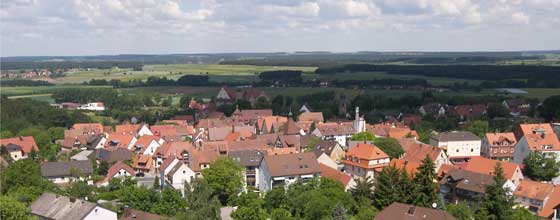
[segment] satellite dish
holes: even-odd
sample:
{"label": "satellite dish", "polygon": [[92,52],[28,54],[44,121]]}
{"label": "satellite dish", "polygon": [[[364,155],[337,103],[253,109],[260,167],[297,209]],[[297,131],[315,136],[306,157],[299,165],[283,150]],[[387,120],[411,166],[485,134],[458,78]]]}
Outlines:
{"label": "satellite dish", "polygon": [[437,208],[438,205],[435,201],[432,205],[432,208],[435,208],[433,209]]}

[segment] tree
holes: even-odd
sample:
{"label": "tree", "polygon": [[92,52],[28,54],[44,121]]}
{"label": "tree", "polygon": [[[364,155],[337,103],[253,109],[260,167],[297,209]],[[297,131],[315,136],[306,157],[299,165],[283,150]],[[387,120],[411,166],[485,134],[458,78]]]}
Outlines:
{"label": "tree", "polygon": [[107,175],[108,170],[110,167],[107,161],[102,161],[99,163],[98,170],[97,168],[98,175],[104,176]]}
{"label": "tree", "polygon": [[418,206],[431,207],[433,203],[438,201],[438,198],[436,192],[437,185],[434,181],[436,177],[435,166],[431,158],[427,154],[424,160],[422,160],[422,164],[419,166],[418,171],[413,180],[415,186],[413,195],[416,197],[413,200],[414,204]]}
{"label": "tree", "polygon": [[392,158],[399,158],[404,152],[404,151],[397,140],[393,138],[376,138],[374,142],[377,147],[378,147],[384,152]]}
{"label": "tree", "polygon": [[271,104],[269,100],[265,97],[259,97],[256,102],[255,104],[255,108],[258,109],[269,109],[271,108]]}
{"label": "tree", "polygon": [[473,211],[468,205],[466,202],[461,202],[457,204],[451,204],[447,205],[447,212],[455,217],[459,220],[472,220],[474,215]]}
{"label": "tree", "polygon": [[523,173],[530,178],[537,181],[550,181],[554,178],[558,176],[560,171],[560,163],[556,161],[556,156],[549,157],[545,156],[542,152],[538,151],[532,151],[524,160],[525,167],[524,165]]}
{"label": "tree", "polygon": [[92,193],[93,189],[92,187],[88,185],[86,181],[78,181],[71,183],[70,187],[66,190],[68,195],[75,198],[84,198],[86,197],[90,198]]}
{"label": "tree", "polygon": [[5,220],[21,220],[34,219],[26,213],[26,205],[22,203],[11,197],[0,195],[0,219]]}
{"label": "tree", "polygon": [[50,136],[51,140],[59,140],[64,139],[64,132],[66,129],[62,127],[50,127],[47,131]]}
{"label": "tree", "polygon": [[264,207],[269,211],[286,205],[287,201],[287,200],[284,188],[280,187],[276,188],[274,188],[265,195],[264,200]]}
{"label": "tree", "polygon": [[[19,194],[18,200],[23,201],[31,201],[35,199],[48,189],[54,188],[51,182],[41,177],[39,164],[31,160],[23,159],[25,160],[19,160],[11,164],[6,168],[2,170],[1,177],[2,194]],[[26,189],[23,191],[20,189]],[[23,195],[22,192],[26,192]]]}
{"label": "tree", "polygon": [[399,200],[399,197],[402,193],[398,191],[399,180],[400,174],[398,169],[394,166],[389,166],[382,169],[382,170],[377,177],[375,183],[374,198],[373,200],[376,207],[382,209],[387,206]]}
{"label": "tree", "polygon": [[348,219],[346,213],[347,211],[341,203],[337,203],[333,210],[332,209],[331,215],[331,219],[334,220],[346,220]]}
{"label": "tree", "polygon": [[352,141],[373,141],[375,140],[375,136],[372,132],[364,131],[366,132],[361,132],[354,134],[351,138]]}
{"label": "tree", "polygon": [[216,220],[220,219],[220,202],[213,192],[211,187],[207,183],[204,179],[196,179],[186,186],[185,193],[185,197],[187,209],[177,215],[177,219],[194,220],[204,220],[211,219]]}
{"label": "tree", "polygon": [[533,214],[528,210],[524,208],[519,207],[514,209],[512,215],[511,220],[536,220],[540,219],[539,217]]}
{"label": "tree", "polygon": [[352,188],[349,190],[351,194],[354,198],[366,198],[370,200],[370,201],[374,198],[373,193],[373,188],[375,184],[370,178],[369,176],[363,179],[356,179],[356,185]]}
{"label": "tree", "polygon": [[273,209],[271,213],[271,220],[295,220],[295,218],[291,216],[291,213],[287,210],[283,208],[276,208],[278,209]]}
{"label": "tree", "polygon": [[243,185],[243,177],[242,175],[243,167],[238,163],[232,159],[227,157],[221,157],[212,163],[211,163],[209,168],[202,170],[202,175],[207,181],[209,185],[214,191],[218,196],[222,204],[226,204],[231,198],[241,192]]}
{"label": "tree", "polygon": [[5,138],[10,138],[14,136],[14,135],[11,131],[7,130],[3,130],[5,131],[0,132],[0,138],[4,139]]}
{"label": "tree", "polygon": [[513,198],[509,193],[509,189],[503,187],[506,182],[506,180],[503,173],[503,169],[501,163],[497,163],[495,168],[494,183],[485,187],[485,193],[483,198],[480,204],[479,210],[483,212],[488,212],[488,219],[502,220],[506,220],[511,219],[513,213],[512,208],[515,204]]}
{"label": "tree", "polygon": [[412,203],[413,195],[409,192],[413,192],[415,187],[413,183],[411,178],[405,168],[403,168],[400,172],[399,183],[397,186],[397,191],[399,194],[398,199],[399,197],[398,201],[402,203],[408,204]]}
{"label": "tree", "polygon": [[489,130],[489,126],[488,121],[483,121],[477,120],[470,123],[470,124],[466,129],[466,130],[471,132],[480,137],[484,137],[485,135]]}
{"label": "tree", "polygon": [[160,182],[158,175],[155,175],[153,186],[152,188],[155,190],[159,190],[161,189]]}
{"label": "tree", "polygon": [[492,119],[498,117],[507,117],[509,114],[509,110],[504,106],[500,103],[491,103],[488,105],[487,112],[488,117]]}
{"label": "tree", "polygon": [[557,96],[551,96],[547,98],[543,101],[543,104],[540,110],[542,116],[549,120],[552,120],[553,118],[560,119],[560,95],[555,95]]}

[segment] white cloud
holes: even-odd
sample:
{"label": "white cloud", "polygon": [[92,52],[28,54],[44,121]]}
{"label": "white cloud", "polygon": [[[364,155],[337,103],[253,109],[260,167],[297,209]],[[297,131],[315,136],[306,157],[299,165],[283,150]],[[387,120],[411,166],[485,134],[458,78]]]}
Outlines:
{"label": "white cloud", "polygon": [[[94,0],[1,0],[0,5],[0,17],[2,28],[2,55],[66,54],[79,53],[97,54],[109,51],[113,53],[140,52],[146,53],[224,51],[303,50],[307,49],[330,50],[395,50],[399,48],[417,48],[416,44],[437,47],[448,46],[450,50],[460,49],[454,41],[460,36],[470,36],[474,39],[480,39],[479,49],[497,46],[486,42],[521,41],[515,45],[537,46],[558,44],[546,40],[559,35],[560,13],[560,0],[303,0]],[[351,38],[363,40],[373,38],[386,43],[381,45],[374,42],[347,41]],[[402,33],[410,38],[391,44],[401,38]],[[420,35],[424,39],[418,39],[415,35]],[[332,44],[337,40],[344,43]],[[525,34],[518,34],[527,29]],[[477,46],[473,43],[464,45]]]}

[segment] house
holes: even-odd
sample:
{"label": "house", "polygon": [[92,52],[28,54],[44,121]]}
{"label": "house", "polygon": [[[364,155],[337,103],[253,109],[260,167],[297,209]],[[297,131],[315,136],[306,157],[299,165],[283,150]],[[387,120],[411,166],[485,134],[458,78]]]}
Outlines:
{"label": "house", "polygon": [[402,115],[401,121],[404,125],[409,126],[409,127],[413,125],[419,125],[422,121],[422,116],[417,114],[407,114],[403,116]]}
{"label": "house", "polygon": [[258,118],[255,127],[256,125],[256,130],[257,134],[266,134],[275,133],[279,131],[283,125],[288,122],[288,118],[287,117],[279,116],[265,116],[267,117],[262,117]]}
{"label": "house", "polygon": [[355,180],[348,174],[338,171],[338,170],[323,164],[319,163],[319,167],[321,172],[321,176],[324,177],[329,178],[336,181],[341,183],[344,187],[345,191],[347,191],[353,188],[357,185],[356,184]]}
{"label": "house", "polygon": [[451,110],[451,114],[457,116],[459,116],[461,120],[470,120],[474,118],[478,118],[484,116],[486,113],[486,109],[487,109],[486,105],[481,104],[477,104],[475,105],[458,105],[452,108]]}
{"label": "house", "polygon": [[340,123],[330,122],[328,123],[321,123],[317,124],[315,129],[312,134],[324,140],[335,140],[342,146],[347,146],[347,142],[351,137],[353,135],[357,133],[357,130],[351,125],[347,123]]}
{"label": "house", "polygon": [[430,145],[432,145],[444,149],[449,157],[453,161],[458,161],[462,160],[467,159],[474,156],[480,156],[481,146],[481,139],[472,133],[464,131],[455,131],[451,132],[443,132],[433,136],[430,139]]}
{"label": "house", "polygon": [[394,202],[390,205],[382,210],[375,216],[374,220],[456,220],[456,218],[444,211],[440,209],[435,209]]}
{"label": "house", "polygon": [[137,137],[137,136],[150,135],[154,135],[147,125],[145,124],[122,124],[120,125],[116,125],[115,128],[115,132],[113,133],[124,135],[131,135]]}
{"label": "house", "polygon": [[121,161],[119,161],[113,165],[108,169],[107,174],[104,179],[103,179],[99,185],[103,186],[107,186],[108,184],[110,179],[115,178],[122,178],[128,176],[134,177],[136,175],[136,171],[131,167],[125,163]]}
{"label": "house", "polygon": [[307,103],[305,103],[300,107],[299,111],[300,113],[311,112],[311,108],[309,107]]}
{"label": "house", "polygon": [[189,162],[191,158],[185,157],[181,159],[175,158],[167,158],[172,162],[164,163],[160,168],[160,179],[162,182],[161,186],[167,187],[171,187],[178,190],[183,191],[185,187],[185,183],[189,183],[196,178],[196,174],[190,166]]}
{"label": "house", "polygon": [[317,123],[324,122],[323,112],[302,112],[298,117],[298,121],[311,121]]}
{"label": "house", "polygon": [[56,184],[65,184],[77,180],[88,181],[88,185],[92,183],[90,178],[93,170],[90,161],[67,161],[63,162],[46,162],[42,163],[40,168],[41,176]]}
{"label": "house", "polygon": [[157,149],[158,148],[165,142],[163,139],[156,136],[149,135],[145,135],[138,138],[138,139],[135,143],[133,149],[136,153],[146,155],[153,155]]}
{"label": "house", "polygon": [[130,150],[134,150],[134,146],[137,141],[137,139],[134,135],[128,134],[112,133],[107,137],[107,141],[105,143],[105,148],[122,148]]}
{"label": "house", "polygon": [[133,156],[133,152],[125,148],[119,148],[113,149],[115,148],[111,149],[97,149],[91,154],[98,163],[102,162],[113,163],[120,161],[130,160]]}
{"label": "house", "polygon": [[538,151],[542,152],[546,156],[556,156],[557,160],[560,161],[560,142],[558,138],[554,132],[550,124],[520,124],[518,128],[514,132],[518,141],[515,147],[513,162],[520,164],[524,162],[522,161],[528,156],[530,152],[534,151]]}
{"label": "house", "polygon": [[506,133],[486,133],[485,137],[483,140],[481,153],[482,155],[491,159],[503,160],[508,161],[513,160],[514,155],[515,147],[517,143],[517,139],[515,137],[514,133],[510,132]]}
{"label": "house", "polygon": [[559,220],[560,218],[560,185],[556,185],[551,193],[549,194],[548,199],[544,205],[543,209],[537,212],[537,215],[542,218],[550,219],[555,220]]}
{"label": "house", "polygon": [[78,109],[81,105],[78,103],[68,102],[64,102],[59,105],[61,105],[63,109],[74,110]]}
{"label": "house", "polygon": [[227,156],[238,162],[241,165],[245,167],[244,174],[244,181],[247,186],[258,187],[259,183],[258,181],[259,171],[259,166],[264,156],[267,155],[267,151],[261,150],[239,150],[235,151],[228,151]]}
{"label": "house", "polygon": [[36,200],[30,205],[29,209],[31,214],[38,217],[39,219],[58,220],[117,220],[117,213],[91,202],[84,200],[71,198],[64,196],[45,192]]}
{"label": "house", "polygon": [[155,152],[152,157],[153,157],[155,164],[155,168],[157,168],[162,164],[165,159],[177,157],[179,159],[183,159],[183,157],[187,157],[188,155],[188,151],[192,149],[194,149],[191,143],[182,141],[180,142],[168,142],[164,143],[161,147],[157,148]]}
{"label": "house", "polygon": [[73,125],[71,129],[73,130],[77,130],[83,132],[83,134],[88,134],[93,135],[98,134],[102,134],[104,131],[103,125],[99,123],[77,123]]}
{"label": "house", "polygon": [[82,105],[76,109],[86,110],[95,111],[104,111],[105,109],[104,103],[102,102],[91,102],[93,103],[89,103]]}
{"label": "house", "polygon": [[494,160],[489,159],[482,157],[472,157],[467,163],[462,166],[464,170],[480,173],[484,174],[495,175],[494,170],[498,163],[502,166],[504,177],[514,185],[517,186],[524,179],[521,168],[519,165],[511,162]]}
{"label": "house", "polygon": [[154,125],[150,127],[150,129],[154,136],[158,137],[165,140],[166,141],[183,141],[189,139],[187,138],[192,138],[194,132],[194,128],[191,126],[169,125]]}
{"label": "house", "polygon": [[248,101],[254,106],[256,102],[257,99],[262,97],[268,99],[268,98],[264,92],[265,91],[253,89],[241,91],[237,91],[230,88],[226,86],[224,86],[219,90],[217,95],[216,96],[216,105],[232,104],[237,100],[244,100]]}
{"label": "house", "polygon": [[378,124],[368,127],[367,131],[368,130],[375,134],[376,137],[387,137],[396,139],[411,138],[417,139],[419,138],[417,132],[407,127],[396,127],[395,125],[382,123],[383,124]]}
{"label": "house", "polygon": [[515,198],[515,202],[526,208],[530,211],[536,214],[537,212],[542,211],[545,205],[551,198],[552,193],[555,189],[554,185],[549,183],[545,183],[524,179],[519,185],[513,193]]}
{"label": "house", "polygon": [[19,137],[0,139],[0,146],[6,148],[6,149],[10,156],[14,161],[16,161],[23,158],[24,159],[28,157],[28,154],[32,152],[32,151],[39,152],[39,149],[33,137],[31,136],[21,136]]}
{"label": "house", "polygon": [[411,164],[408,166],[415,164],[421,164],[426,156],[430,157],[434,163],[436,170],[439,170],[442,165],[451,163],[447,155],[443,149],[433,146],[425,144],[416,140],[412,138],[407,138],[405,139],[398,139],[399,143],[403,149],[404,152],[400,159],[404,162],[402,163]]}
{"label": "house", "polygon": [[61,145],[64,149],[72,150],[73,149],[80,149],[84,150],[87,149],[91,150],[96,149],[103,148],[105,144],[107,139],[106,140],[105,134],[96,132],[88,132],[85,130],[77,129],[64,130],[64,137],[63,141]]}
{"label": "house", "polygon": [[133,158],[132,164],[132,168],[138,173],[152,173],[154,170],[154,161],[151,155],[139,154]]}
{"label": "house", "polygon": [[237,107],[235,111],[233,112],[232,116],[234,120],[238,122],[242,122],[246,124],[253,124],[260,118],[266,117],[273,116],[273,114],[272,109],[249,109],[241,110]]}
{"label": "house", "polygon": [[320,170],[319,165],[313,153],[300,153],[298,154],[268,155],[265,156],[260,163],[258,178],[258,189],[262,192],[266,192],[272,190],[273,187],[286,187],[298,180],[305,181],[320,176]]}
{"label": "house", "polygon": [[474,201],[479,198],[485,194],[485,187],[494,184],[495,182],[492,176],[488,174],[484,174],[460,169],[452,170],[439,181],[440,188],[440,192],[443,196],[444,200],[450,203],[455,203],[461,201]]}
{"label": "house", "polygon": [[[342,147],[337,141],[333,140],[320,140],[310,149],[312,153],[313,152],[318,159],[319,163],[327,164],[331,164],[334,169],[338,169],[338,165],[345,156],[345,151]],[[326,157],[325,160],[321,158]]]}
{"label": "house", "polygon": [[160,220],[169,219],[168,217],[164,217],[159,215],[146,212],[126,207],[125,206],[122,216],[118,219],[121,220]]}
{"label": "house", "polygon": [[510,115],[515,116],[520,116],[527,115],[531,106],[530,103],[523,99],[515,98],[517,99],[507,99],[502,102],[502,105],[510,111]]}
{"label": "house", "polygon": [[448,107],[449,106],[438,103],[431,103],[423,105],[419,108],[419,112],[423,115],[421,116],[432,115],[438,117],[445,116],[447,112]]}
{"label": "house", "polygon": [[388,155],[376,146],[371,144],[365,144],[361,143],[363,144],[359,144],[347,151],[345,159],[341,161],[344,165],[344,172],[351,174],[355,178],[360,178],[364,179],[368,177],[375,180],[376,173],[380,171],[385,167],[389,165],[390,159]]}

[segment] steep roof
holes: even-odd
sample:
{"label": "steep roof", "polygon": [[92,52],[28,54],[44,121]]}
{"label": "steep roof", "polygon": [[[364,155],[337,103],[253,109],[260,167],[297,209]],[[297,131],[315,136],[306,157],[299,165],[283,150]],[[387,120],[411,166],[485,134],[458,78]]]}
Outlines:
{"label": "steep roof", "polygon": [[324,122],[324,120],[323,113],[321,112],[303,112],[305,113],[301,113],[298,117],[298,121],[307,121],[320,122]]}
{"label": "steep roof", "polygon": [[30,209],[32,214],[39,216],[45,217],[50,219],[63,220],[80,220],[86,217],[96,206],[96,204],[84,200],[78,199],[72,200],[68,197],[54,194],[50,193],[43,193],[39,198],[30,205]]}
{"label": "steep roof", "polygon": [[297,123],[294,122],[292,118],[288,118],[288,119],[284,127],[283,133],[286,135],[291,135],[300,134],[300,132],[301,128],[299,127]]}
{"label": "steep roof", "polygon": [[227,135],[232,132],[232,127],[230,126],[223,126],[219,127],[212,127],[208,129],[208,134],[210,142],[211,141],[219,141],[224,140]]}
{"label": "steep roof", "polygon": [[110,167],[107,173],[106,178],[107,180],[114,177],[117,173],[118,172],[122,169],[126,171],[132,175],[135,175],[136,173],[130,166],[121,161],[118,162]]}
{"label": "steep roof", "polygon": [[245,120],[256,120],[260,117],[265,117],[274,115],[273,114],[272,109],[247,109],[241,111],[241,118]]}
{"label": "steep roof", "polygon": [[549,199],[545,204],[542,210],[540,210],[537,214],[542,217],[551,217],[554,213],[555,208],[559,205],[560,205],[560,184],[556,186],[555,185],[553,190],[549,195]]}
{"label": "steep roof", "polygon": [[132,141],[134,137],[134,135],[128,134],[113,133],[109,135],[105,144],[106,148],[107,147],[128,148],[128,146]]}
{"label": "steep roof", "polygon": [[528,198],[543,201],[553,192],[554,188],[555,187],[551,184],[545,183],[525,179],[521,181],[521,182],[513,193],[515,196]]}
{"label": "steep roof", "polygon": [[119,125],[116,125],[115,128],[115,133],[122,134],[136,135],[142,126],[142,124],[123,124]]}
{"label": "steep roof", "polygon": [[96,149],[94,154],[96,159],[96,160],[110,162],[114,162],[119,161],[128,160],[132,158],[133,154],[130,150],[123,148],[118,148],[116,149]]}
{"label": "steep roof", "polygon": [[352,177],[350,175],[339,171],[323,164],[319,163],[319,167],[321,172],[321,176],[324,177],[330,178],[339,182],[343,184],[343,186],[347,186],[352,179]]}
{"label": "steep roof", "polygon": [[443,210],[421,207],[405,204],[395,202],[390,205],[381,211],[375,216],[374,220],[455,220],[456,218],[451,215]]}
{"label": "steep roof", "polygon": [[153,160],[151,156],[149,155],[137,154],[134,158],[132,166],[137,169],[141,169],[152,170],[153,166]]}
{"label": "steep roof", "polygon": [[355,133],[356,133],[356,131],[352,126],[351,124],[345,123],[320,123],[316,125],[316,129],[318,129],[323,136],[332,136],[347,135],[351,135]]}
{"label": "steep roof", "polygon": [[513,132],[509,132],[505,133],[486,133],[486,138],[487,142],[491,145],[498,145],[506,141],[510,143],[512,144],[510,145],[514,145],[518,142],[517,141]]}
{"label": "steep roof", "polygon": [[376,146],[371,144],[367,144],[359,143],[354,147],[349,150],[346,155],[352,157],[356,157],[362,159],[369,160],[373,160],[386,158],[390,157],[388,155]]}
{"label": "steep roof", "polygon": [[494,160],[478,156],[476,157],[472,157],[470,161],[466,165],[463,169],[470,171],[483,174],[494,175],[494,169],[499,162],[502,166],[504,174],[504,177],[508,179],[512,179],[519,165],[511,162]]}
{"label": "steep roof", "polygon": [[0,146],[6,146],[9,144],[13,144],[21,147],[24,153],[26,154],[30,153],[33,149],[37,152],[39,152],[39,149],[33,137],[31,136],[19,136],[21,137],[8,138],[4,139],[0,139]]}
{"label": "steep roof", "polygon": [[339,144],[338,143],[336,140],[319,140],[311,150],[318,158],[322,153],[324,153],[330,156],[335,147]]}
{"label": "steep roof", "polygon": [[238,162],[243,166],[258,166],[260,163],[262,159],[267,153],[267,151],[261,150],[239,150],[237,151],[229,151],[228,153],[228,157],[232,158]]}
{"label": "steep roof", "polygon": [[99,123],[77,123],[72,126],[72,129],[77,130],[88,132],[102,133],[104,130],[103,125]]}
{"label": "steep roof", "polygon": [[159,137],[154,136],[150,135],[146,135],[139,137],[135,144],[135,146],[142,148],[141,149],[140,152],[144,152],[152,142],[153,141],[155,141],[159,146],[159,141],[158,143]]}
{"label": "steep roof", "polygon": [[41,164],[41,175],[44,177],[50,177],[69,176],[72,174],[72,170],[76,169],[81,174],[86,175],[90,175],[93,169],[90,161],[66,161],[64,162],[45,162]]}
{"label": "steep roof", "polygon": [[396,168],[401,170],[405,169],[409,175],[413,175],[417,173],[419,166],[420,168],[421,163],[417,161],[409,161],[402,159],[393,159],[389,162],[391,166],[395,166]]}
{"label": "steep roof", "polygon": [[174,156],[181,158],[182,158],[182,154],[184,151],[188,151],[194,149],[191,143],[190,142],[182,141],[178,141],[176,142],[166,142],[154,152],[154,155],[162,155],[165,159],[165,157]]}
{"label": "steep roof", "polygon": [[422,143],[413,139],[398,139],[399,143],[404,150],[404,154],[402,157],[403,161],[421,162],[427,155],[434,161],[437,159],[443,150],[443,149],[433,146]]}
{"label": "steep roof", "polygon": [[301,153],[297,154],[270,155],[264,156],[263,162],[265,163],[269,171],[270,176],[274,177],[296,175],[311,174],[320,173],[319,165],[314,154],[312,153]]}

